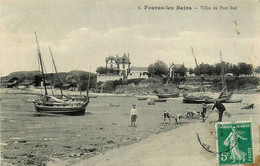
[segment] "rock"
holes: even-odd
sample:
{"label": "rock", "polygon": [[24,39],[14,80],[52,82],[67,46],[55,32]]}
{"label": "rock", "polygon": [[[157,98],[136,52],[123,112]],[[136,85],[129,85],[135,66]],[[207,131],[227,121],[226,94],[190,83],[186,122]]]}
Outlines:
{"label": "rock", "polygon": [[97,150],[96,148],[91,148],[87,149],[87,152],[93,152]]}
{"label": "rock", "polygon": [[114,141],[110,140],[108,140],[107,143],[112,144],[110,143],[114,143]]}
{"label": "rock", "polygon": [[98,128],[101,130],[104,128],[102,127]]}

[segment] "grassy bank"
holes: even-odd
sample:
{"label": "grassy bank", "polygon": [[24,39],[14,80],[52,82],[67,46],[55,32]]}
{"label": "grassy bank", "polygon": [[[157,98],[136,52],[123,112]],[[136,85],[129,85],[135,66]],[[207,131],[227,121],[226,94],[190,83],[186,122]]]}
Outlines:
{"label": "grassy bank", "polygon": [[[132,94],[140,94],[138,95],[147,94],[168,93],[179,92],[183,90],[190,92],[196,92],[201,90],[201,77],[182,77],[184,78],[179,78],[173,81],[173,83],[169,82],[162,78],[137,79],[124,80],[108,81],[105,83],[98,82],[94,91],[98,92],[109,93]],[[226,77],[226,83],[229,91],[239,91],[243,90],[256,89],[259,85],[260,81],[259,77]],[[222,81],[220,77],[203,77],[203,83],[205,87],[206,91],[218,92],[222,90]]]}

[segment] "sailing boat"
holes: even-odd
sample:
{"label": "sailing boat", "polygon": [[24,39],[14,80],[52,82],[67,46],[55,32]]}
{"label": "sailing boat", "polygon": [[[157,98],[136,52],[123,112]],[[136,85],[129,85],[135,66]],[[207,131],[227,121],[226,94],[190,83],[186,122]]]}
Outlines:
{"label": "sailing boat", "polygon": [[225,67],[225,63],[223,62],[222,57],[221,50],[220,53],[221,67],[221,71],[222,85],[223,89],[222,90],[220,93],[219,97],[217,98],[222,99],[229,100],[233,93],[232,92],[228,92],[227,90],[226,79]]}
{"label": "sailing boat", "polygon": [[88,96],[81,101],[75,101],[72,99],[67,101],[63,100],[51,95],[48,95],[46,84],[45,74],[43,68],[43,63],[39,45],[36,32],[35,33],[37,47],[37,51],[40,65],[43,81],[44,88],[45,92],[41,99],[37,100],[35,100],[34,105],[37,112],[44,113],[56,114],[75,115],[83,115],[85,114],[85,110],[89,102],[89,100]]}
{"label": "sailing boat", "polygon": [[[209,104],[210,103],[214,103],[215,100],[218,100],[222,102],[227,102],[229,101],[232,94],[232,93],[227,92],[226,79],[224,68],[224,63],[222,60],[221,50],[220,52],[221,64],[222,82],[222,86],[223,88],[218,97],[219,98],[214,98],[207,96],[203,95],[197,96],[199,97],[193,96],[183,95],[183,103],[192,103],[196,104],[203,103]],[[195,57],[193,51],[193,47],[192,49],[191,47],[192,51],[195,61],[197,68],[198,66],[197,61]],[[201,83],[203,91],[204,92],[205,92],[204,85],[203,86],[203,81],[201,78]]]}

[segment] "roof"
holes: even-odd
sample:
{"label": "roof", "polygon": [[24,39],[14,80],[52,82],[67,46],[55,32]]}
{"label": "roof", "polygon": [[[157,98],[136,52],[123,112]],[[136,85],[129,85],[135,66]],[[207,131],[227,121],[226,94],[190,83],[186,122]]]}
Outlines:
{"label": "roof", "polygon": [[131,71],[139,71],[148,72],[148,67],[131,67]]}
{"label": "roof", "polygon": [[129,52],[127,56],[125,52],[122,57],[117,56],[119,55],[113,56],[108,55],[110,56],[108,57],[106,57],[105,61],[108,62],[110,60],[115,60],[117,62],[130,62],[129,54]]}
{"label": "roof", "polygon": [[172,68],[179,68],[185,65],[183,64],[173,64],[169,67]]}

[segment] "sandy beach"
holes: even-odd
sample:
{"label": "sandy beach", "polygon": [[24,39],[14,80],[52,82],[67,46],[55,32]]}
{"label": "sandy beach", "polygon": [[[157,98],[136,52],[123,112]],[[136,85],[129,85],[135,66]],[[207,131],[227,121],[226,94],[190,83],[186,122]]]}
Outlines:
{"label": "sandy beach", "polygon": [[[32,103],[27,103],[22,100],[29,95],[15,94],[1,94],[1,164],[6,165],[109,165],[212,165],[216,165],[216,155],[209,153],[202,148],[197,140],[196,132],[198,133],[202,141],[210,146],[211,150],[215,151],[216,145],[214,122],[217,120],[218,113],[214,112],[209,116],[206,123],[202,123],[200,119],[181,119],[181,125],[176,125],[175,123],[167,124],[162,124],[163,120],[161,115],[164,109],[168,109],[173,114],[185,114],[187,109],[197,111],[201,111],[201,105],[193,104],[182,104],[182,98],[173,99],[169,99],[164,103],[157,103],[153,106],[149,106],[146,101],[139,101],[135,96],[107,97],[98,96],[92,99],[86,111],[86,116],[67,116],[40,115],[34,112],[34,108]],[[232,97],[244,99],[242,103],[225,104],[227,111],[233,115],[230,118],[224,117],[223,121],[235,121],[252,119],[253,129],[254,131],[253,136],[255,156],[259,155],[259,115],[260,111],[259,98],[259,94],[236,94]],[[130,121],[129,112],[132,104],[136,104],[138,111],[137,127],[130,127]],[[255,103],[255,109],[245,110],[239,109],[248,103]],[[110,107],[110,103],[121,105],[118,107]]]}

